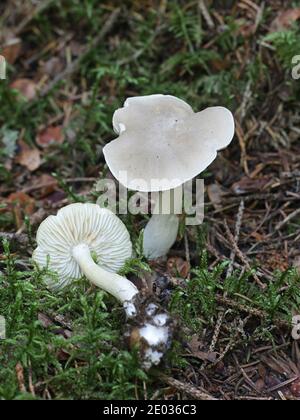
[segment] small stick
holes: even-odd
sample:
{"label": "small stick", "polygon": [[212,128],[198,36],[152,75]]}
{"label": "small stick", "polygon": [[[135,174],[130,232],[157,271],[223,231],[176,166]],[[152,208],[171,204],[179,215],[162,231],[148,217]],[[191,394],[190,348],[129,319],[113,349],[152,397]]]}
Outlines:
{"label": "small stick", "polygon": [[[235,242],[237,243],[239,242],[240,232],[245,207],[244,202],[245,201],[241,200],[239,208],[238,213],[235,230]],[[236,254],[235,250],[234,249],[231,251],[230,260],[230,264],[227,271],[227,278],[230,277],[233,271],[234,262]]]}
{"label": "small stick", "polygon": [[[261,319],[263,320],[267,319],[268,315],[267,313],[261,310],[249,307],[249,306],[236,302],[227,297],[216,295],[216,301],[219,303],[240,311],[244,312]],[[276,326],[280,328],[291,329],[292,325],[288,322],[283,320],[278,319],[274,319],[273,321]]]}
{"label": "small stick", "polygon": [[214,333],[211,344],[209,349],[209,353],[213,353],[215,349],[220,333],[222,324],[225,316],[225,311],[222,310],[219,314],[218,317],[214,331]]}
{"label": "small stick", "polygon": [[213,21],[206,5],[204,0],[199,0],[198,2],[199,8],[210,30],[215,28],[215,25]]}
{"label": "small stick", "polygon": [[[227,235],[236,253],[246,267],[248,271],[252,271],[249,263],[247,260],[247,259],[239,248],[229,228],[226,220],[225,219],[224,223]],[[267,288],[265,287],[267,286],[263,283],[261,281],[255,273],[253,273],[253,275],[254,279],[259,286],[260,287],[263,289]]]}
{"label": "small stick", "polygon": [[19,361],[15,367],[16,374],[19,387],[20,392],[25,393],[27,392],[25,385],[24,372],[23,366],[22,366],[20,362]]}
{"label": "small stick", "polygon": [[29,376],[28,380],[29,386],[29,390],[31,393],[34,398],[36,396],[35,391],[34,384],[33,386],[32,373],[33,373],[32,370],[31,362],[29,362],[29,373],[28,377]]}
{"label": "small stick", "polygon": [[277,231],[281,229],[283,227],[293,219],[299,215],[300,215],[300,208],[299,208],[286,217],[282,222],[278,223],[275,227],[275,231]]}
{"label": "small stick", "polygon": [[216,401],[219,400],[193,386],[187,383],[183,382],[182,382],[171,377],[169,377],[165,375],[160,375],[159,378],[169,385],[177,389],[177,390],[186,394],[197,400],[211,400]]}
{"label": "small stick", "polygon": [[[212,341],[209,350],[212,353],[215,349],[220,333],[222,325],[225,316],[225,312],[223,309],[219,314],[218,319],[216,324]],[[243,202],[245,201],[241,200],[236,223],[235,234],[235,243],[238,243],[239,239],[243,216],[245,207]],[[231,251],[230,260],[230,264],[227,271],[227,278],[232,274],[235,260],[236,252],[235,248]],[[226,297],[226,291],[223,296]]]}

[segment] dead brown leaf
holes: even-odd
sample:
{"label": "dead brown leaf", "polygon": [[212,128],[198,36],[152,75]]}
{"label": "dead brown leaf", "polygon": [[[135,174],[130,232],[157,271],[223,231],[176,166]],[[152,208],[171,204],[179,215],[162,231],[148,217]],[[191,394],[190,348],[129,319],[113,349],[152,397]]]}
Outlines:
{"label": "dead brown leaf", "polygon": [[174,277],[178,276],[178,275],[183,278],[187,278],[190,272],[190,266],[188,262],[182,258],[180,257],[172,257],[168,259],[167,265],[167,269],[169,273],[170,274]]}
{"label": "dead brown leaf", "polygon": [[43,148],[47,148],[54,145],[61,145],[64,141],[64,136],[63,131],[61,126],[49,126],[44,130],[39,133],[36,137],[36,142],[39,146]]}
{"label": "dead brown leaf", "polygon": [[258,261],[265,265],[263,266],[266,268],[273,272],[273,271],[277,270],[286,271],[289,267],[288,259],[287,258],[285,254],[281,252],[279,252],[275,249],[269,249],[269,251],[266,255],[262,253],[257,256]]}
{"label": "dead brown leaf", "polygon": [[28,146],[25,142],[21,141],[19,142],[20,150],[20,151],[15,160],[17,163],[27,168],[30,172],[34,172],[36,170],[40,167],[42,162],[41,160],[41,156],[40,151],[36,148],[32,148]]}
{"label": "dead brown leaf", "polygon": [[24,216],[30,216],[34,213],[35,207],[35,200],[28,195],[22,192],[17,192],[9,195],[7,202],[7,206],[6,210],[12,212],[14,216],[15,222],[18,229],[22,227],[24,220]]}
{"label": "dead brown leaf", "polygon": [[36,97],[37,93],[37,87],[36,83],[32,80],[24,78],[22,79],[18,79],[11,83],[10,87],[15,90],[18,91],[20,97],[29,101],[31,101]]}
{"label": "dead brown leaf", "polygon": [[20,392],[26,392],[25,382],[24,375],[24,371],[23,367],[20,362],[18,362],[15,368],[17,378],[17,382],[18,382]]}
{"label": "dead brown leaf", "polygon": [[263,379],[261,378],[260,378],[255,382],[255,386],[258,391],[261,392],[265,389],[266,385]]}
{"label": "dead brown leaf", "polygon": [[60,335],[67,339],[71,338],[72,334],[70,330],[66,328],[62,328],[61,326],[57,326],[55,322],[47,315],[43,313],[39,313],[38,315],[38,319],[42,326],[46,329],[52,328],[52,330],[53,334]]}
{"label": "dead brown leaf", "polygon": [[238,181],[236,182],[232,185],[232,190],[233,190],[235,194],[240,195],[252,192],[261,192],[264,188],[270,181],[270,177],[266,176],[265,176],[258,178],[253,179],[249,177],[245,176]]}
{"label": "dead brown leaf", "polygon": [[40,176],[31,177],[30,184],[22,190],[26,193],[30,192],[34,192],[37,191],[38,193],[39,198],[43,198],[47,197],[51,194],[57,190],[58,182],[55,178],[48,174],[43,174]]}
{"label": "dead brown leaf", "polygon": [[299,18],[300,20],[300,8],[296,8],[292,9],[289,9],[284,11],[280,13],[277,17],[272,23],[270,28],[270,32],[277,32],[286,30],[290,28],[294,22],[296,22]]}
{"label": "dead brown leaf", "polygon": [[188,344],[188,346],[191,352],[192,356],[197,358],[203,361],[208,361],[212,363],[216,361],[217,359],[217,354],[213,352],[214,353],[208,352],[204,352],[200,350],[202,343],[199,338],[197,334],[194,334]]}
{"label": "dead brown leaf", "polygon": [[5,57],[6,61],[10,64],[14,64],[18,58],[20,54],[21,50],[21,40],[18,38],[12,38],[8,41],[7,41],[3,47],[1,54]]}
{"label": "dead brown leaf", "polygon": [[32,198],[28,195],[22,192],[16,192],[9,195],[8,200],[11,203],[23,209],[23,210],[26,215],[30,215],[33,214],[35,207],[35,202],[33,198]]}

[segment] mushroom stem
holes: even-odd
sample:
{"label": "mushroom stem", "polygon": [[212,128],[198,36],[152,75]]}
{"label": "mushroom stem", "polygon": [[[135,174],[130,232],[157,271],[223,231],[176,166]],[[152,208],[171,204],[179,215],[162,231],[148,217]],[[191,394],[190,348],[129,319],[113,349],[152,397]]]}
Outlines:
{"label": "mushroom stem", "polygon": [[181,211],[182,199],[181,189],[175,189],[177,190],[172,190],[160,192],[151,218],[145,228],[144,233],[143,250],[146,257],[150,259],[158,258],[166,255],[176,240],[179,226],[179,217],[175,214]]}
{"label": "mushroom stem", "polygon": [[125,304],[132,301],[134,297],[138,292],[138,290],[133,283],[126,278],[114,273],[109,272],[103,269],[94,262],[88,245],[84,244],[81,244],[74,247],[72,253],[74,258],[79,265],[83,273],[90,282],[112,295],[123,304]]}

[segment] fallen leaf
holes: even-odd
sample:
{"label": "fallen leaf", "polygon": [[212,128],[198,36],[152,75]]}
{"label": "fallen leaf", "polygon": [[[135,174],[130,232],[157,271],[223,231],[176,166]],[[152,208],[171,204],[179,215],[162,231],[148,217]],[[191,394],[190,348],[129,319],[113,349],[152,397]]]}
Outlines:
{"label": "fallen leaf", "polygon": [[71,338],[72,334],[70,330],[66,328],[62,328],[61,326],[57,326],[53,320],[47,315],[43,313],[39,313],[38,315],[38,319],[42,326],[46,329],[52,328],[52,330],[53,334],[60,335],[67,339]]}
{"label": "fallen leaf", "polygon": [[53,145],[61,145],[64,141],[64,137],[63,133],[62,128],[61,126],[49,126],[44,130],[39,133],[36,137],[36,142],[39,146],[43,148],[47,148]]}
{"label": "fallen leaf", "polygon": [[265,382],[266,377],[267,375],[267,371],[265,367],[264,367],[262,363],[261,362],[258,366],[258,372],[262,380]]}
{"label": "fallen leaf", "polygon": [[15,63],[20,54],[21,50],[21,40],[18,38],[11,38],[5,43],[1,52],[1,55],[3,55],[8,63],[12,65]]}
{"label": "fallen leaf", "polygon": [[257,192],[257,193],[261,192],[264,188],[270,181],[270,177],[267,177],[267,176],[254,179],[244,176],[238,181],[232,185],[232,189],[235,194],[240,195],[252,192]]}
{"label": "fallen leaf", "polygon": [[284,272],[289,268],[289,264],[287,258],[282,252],[278,252],[278,250],[274,249],[269,249],[267,254],[261,253],[257,256],[258,261],[260,261],[265,267],[266,268],[272,271],[272,272],[276,270],[280,270]]}
{"label": "fallen leaf", "polygon": [[244,38],[248,38],[254,35],[256,31],[258,25],[250,23],[241,26],[238,31]]}
{"label": "fallen leaf", "polygon": [[9,195],[8,200],[8,202],[12,203],[15,206],[19,207],[25,214],[29,216],[29,215],[33,214],[35,207],[35,200],[24,192],[17,192]]}
{"label": "fallen leaf", "polygon": [[44,328],[48,328],[54,325],[53,321],[50,317],[43,313],[39,313],[38,316],[38,320],[43,327]]}
{"label": "fallen leaf", "polygon": [[266,239],[266,235],[263,235],[258,232],[253,232],[249,235],[252,237],[258,242],[261,242],[265,240]]}
{"label": "fallen leaf", "polygon": [[38,191],[38,194],[39,198],[44,198],[48,196],[57,190],[58,182],[55,178],[48,174],[42,174],[41,176],[33,177],[31,178],[30,183],[27,187],[24,188],[24,192],[33,191]]}
{"label": "fallen leaf", "polygon": [[70,358],[70,352],[66,351],[68,350],[63,349],[59,349],[56,354],[56,356],[58,360],[63,362],[69,360]]}
{"label": "fallen leaf", "polygon": [[15,222],[18,229],[22,227],[24,220],[24,216],[30,216],[34,213],[35,207],[35,200],[28,195],[22,192],[17,192],[9,195],[7,200],[7,204],[6,211],[8,211],[14,215]]}
{"label": "fallen leaf", "polygon": [[202,346],[202,342],[200,340],[198,335],[194,334],[188,344],[188,346],[193,356],[203,361],[208,361],[212,363],[216,361],[217,359],[217,354],[214,352],[206,352],[200,351],[200,347]]}
{"label": "fallen leaf", "polygon": [[179,275],[179,276],[183,278],[187,278],[190,272],[190,266],[188,262],[182,258],[180,257],[171,257],[170,259],[169,257],[167,264],[168,273],[175,277]]}
{"label": "fallen leaf", "polygon": [[266,385],[263,379],[260,378],[255,382],[255,386],[258,391],[261,392],[265,389]]}
{"label": "fallen leaf", "polygon": [[230,66],[230,62],[225,58],[223,59],[214,59],[210,61],[210,63],[212,67],[215,71],[223,71],[229,68]]}
{"label": "fallen leaf", "polygon": [[20,151],[18,155],[15,160],[19,164],[25,167],[31,172],[33,172],[39,168],[42,162],[41,159],[40,151],[36,148],[32,148],[28,146],[25,142],[21,141],[19,142],[20,150]]}
{"label": "fallen leaf", "polygon": [[25,79],[20,79],[16,80],[10,85],[11,89],[18,91],[20,97],[29,101],[33,100],[36,96],[37,92],[37,87],[36,83],[32,80],[24,78]]}
{"label": "fallen leaf", "polygon": [[289,9],[284,11],[280,13],[277,17],[272,23],[270,28],[270,32],[276,32],[283,31],[289,29],[292,25],[294,23],[299,19],[300,19],[300,8],[296,8],[292,9]]}

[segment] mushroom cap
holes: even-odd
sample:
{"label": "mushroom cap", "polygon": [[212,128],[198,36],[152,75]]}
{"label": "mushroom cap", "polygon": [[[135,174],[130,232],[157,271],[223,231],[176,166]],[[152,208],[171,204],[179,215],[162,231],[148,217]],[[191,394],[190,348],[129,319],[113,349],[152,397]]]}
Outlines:
{"label": "mushroom cap", "polygon": [[47,268],[52,272],[57,274],[57,278],[52,278],[49,276],[45,279],[48,286],[52,289],[60,289],[68,285],[73,281],[82,277],[82,273],[78,264],[73,257],[72,251],[75,246],[82,244],[88,245],[90,250],[98,265],[110,272],[117,272],[132,255],[132,244],[127,229],[121,220],[112,212],[95,204],[85,204],[80,203],[67,206],[59,211],[57,215],[48,217],[40,226],[37,233],[37,242],[38,246],[33,255],[33,259],[40,268]]}
{"label": "mushroom cap", "polygon": [[[113,116],[113,127],[119,137],[106,145],[103,150],[105,158],[110,170],[120,183],[129,189],[147,192],[168,190],[178,187],[196,176],[208,167],[216,157],[218,151],[228,146],[234,135],[235,128],[233,115],[229,110],[223,107],[210,107],[196,114],[186,102],[173,96],[167,95],[149,95],[151,96],[135,97],[127,99],[123,108],[118,109]],[[156,186],[153,180],[159,181]]]}

